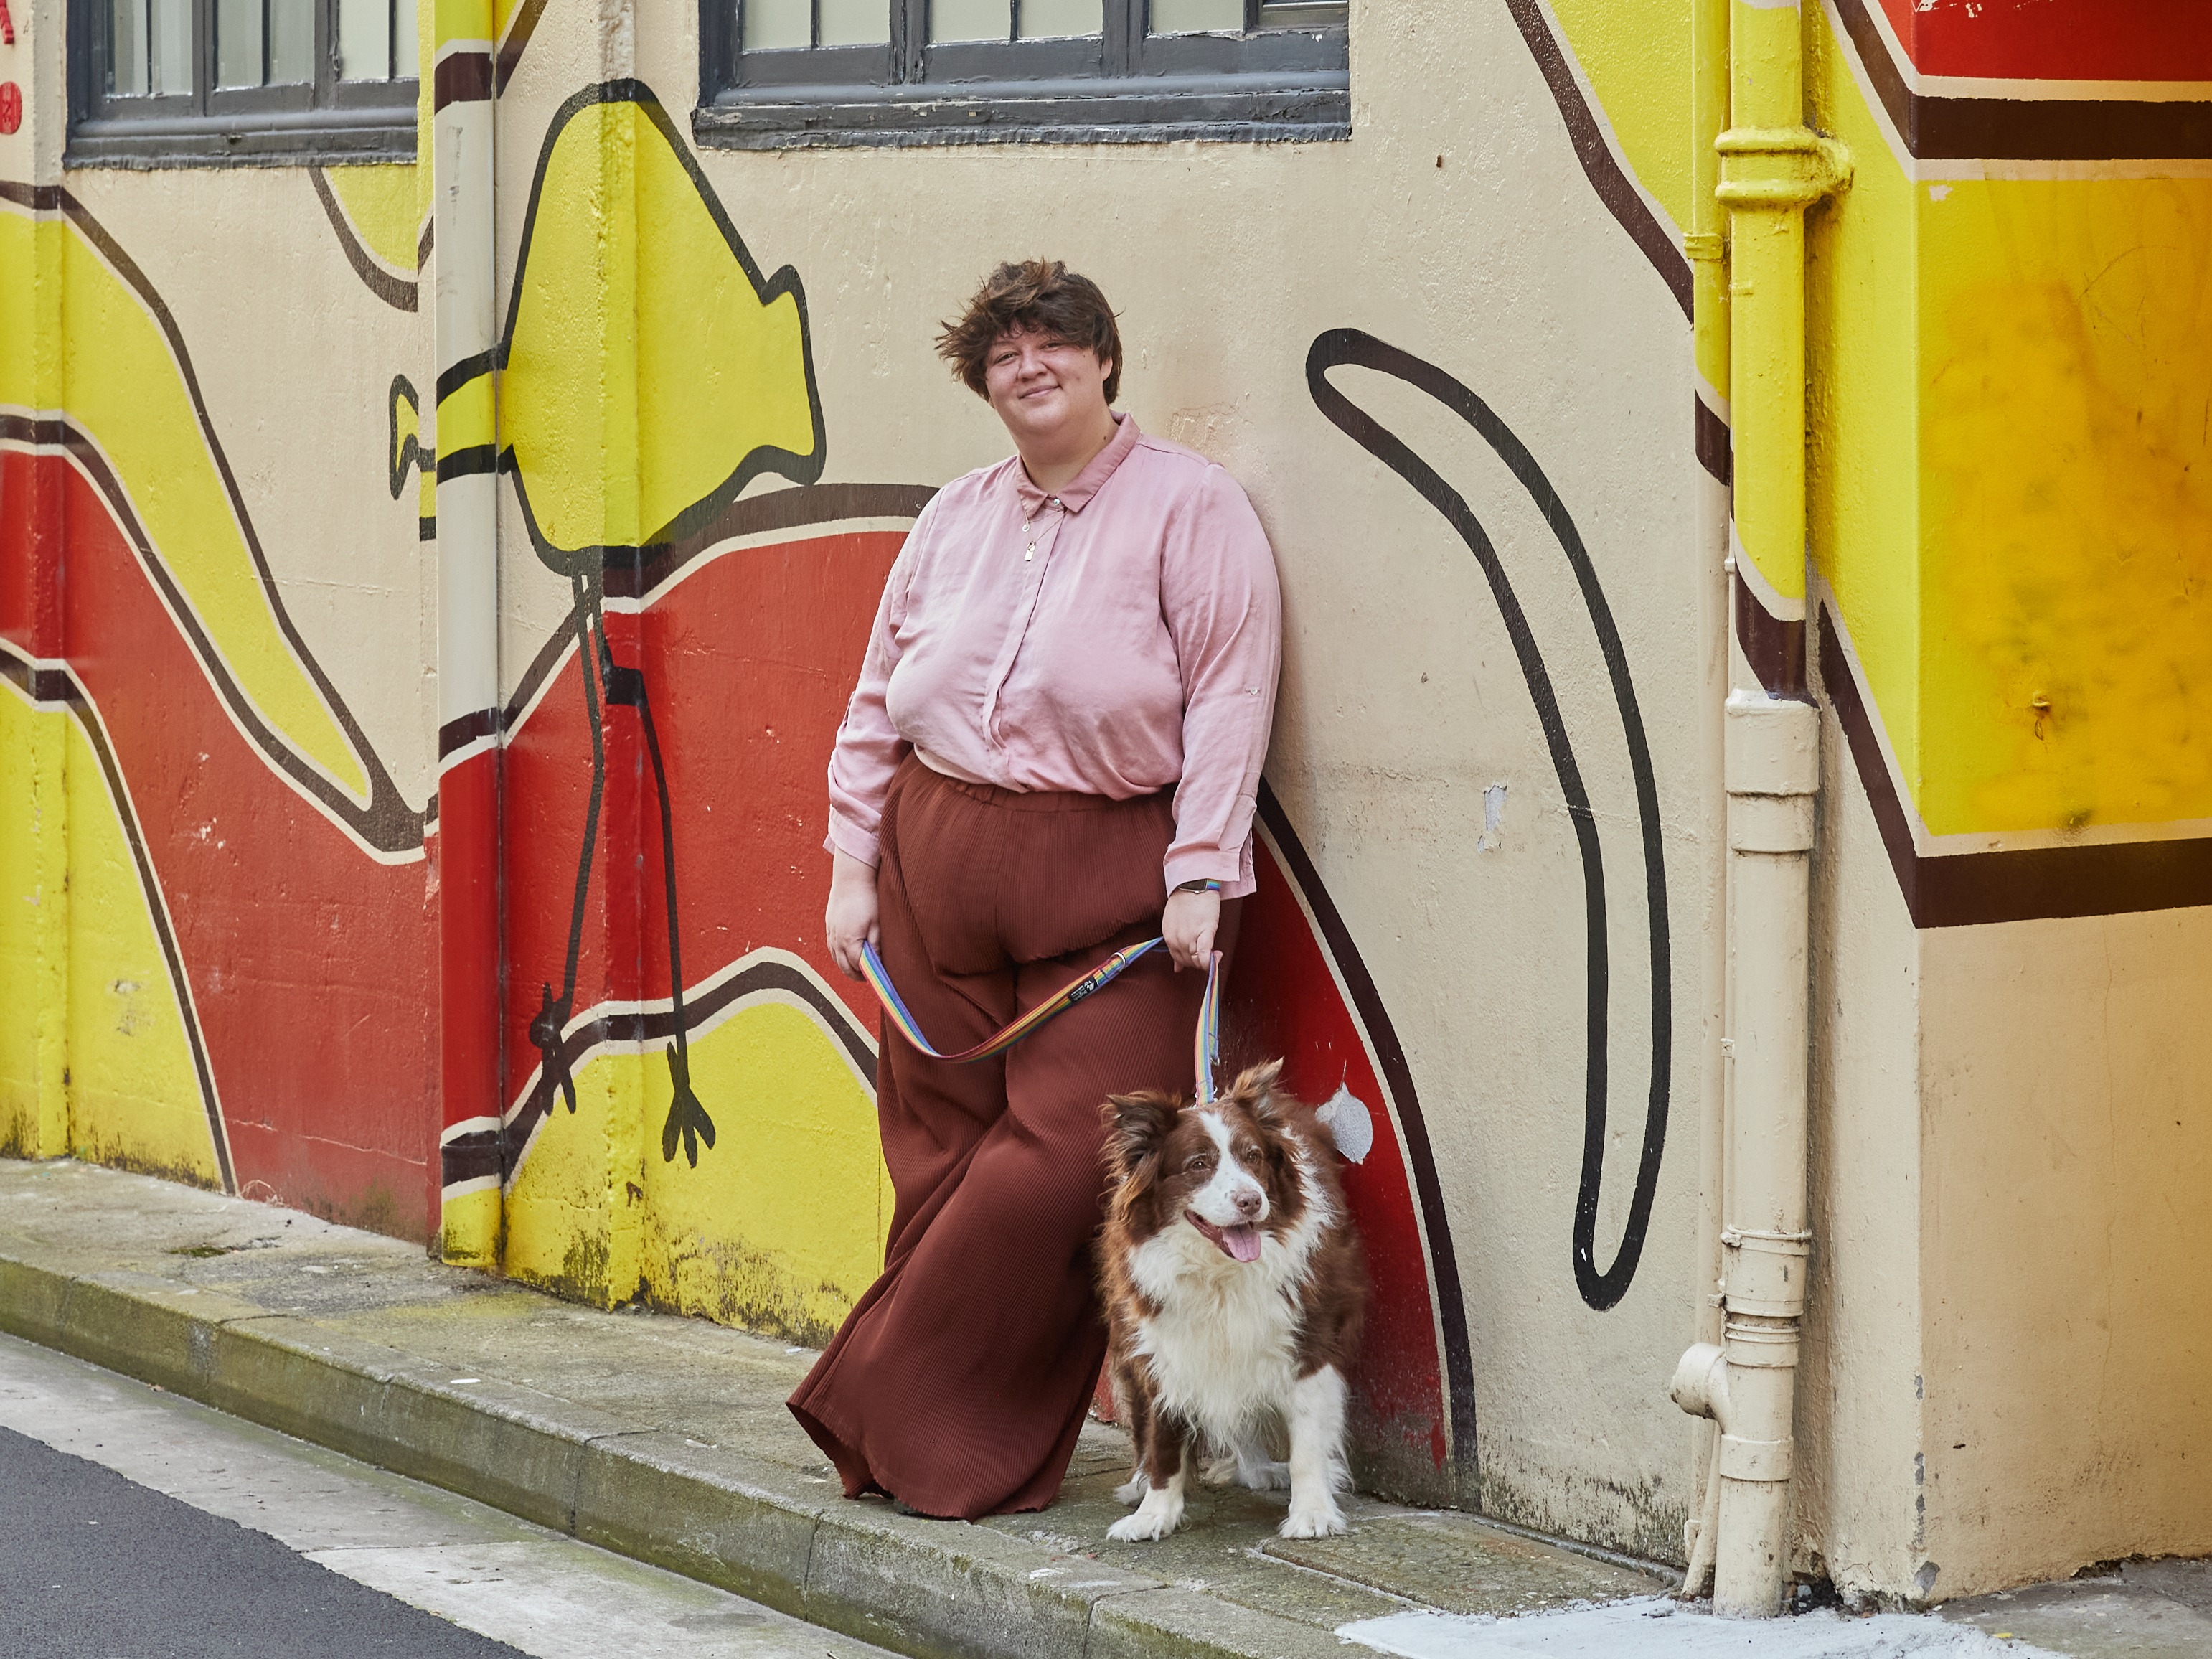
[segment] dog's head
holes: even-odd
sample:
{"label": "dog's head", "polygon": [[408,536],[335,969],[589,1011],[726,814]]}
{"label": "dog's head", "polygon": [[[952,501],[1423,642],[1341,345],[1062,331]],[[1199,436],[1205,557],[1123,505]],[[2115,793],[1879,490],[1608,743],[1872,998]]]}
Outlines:
{"label": "dog's head", "polygon": [[1231,1259],[1247,1263],[1259,1260],[1266,1237],[1295,1227],[1307,1204],[1299,1169],[1306,1139],[1297,1119],[1304,1108],[1276,1089],[1279,1060],[1243,1072],[1228,1094],[1211,1103],[1192,1103],[1154,1091],[1115,1097],[1108,1102],[1109,1160],[1113,1182],[1112,1219],[1135,1243],[1185,1222]]}

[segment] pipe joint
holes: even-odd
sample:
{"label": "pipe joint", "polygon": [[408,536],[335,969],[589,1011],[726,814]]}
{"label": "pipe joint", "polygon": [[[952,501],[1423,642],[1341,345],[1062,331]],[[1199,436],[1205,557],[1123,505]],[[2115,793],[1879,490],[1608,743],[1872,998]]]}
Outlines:
{"label": "pipe joint", "polygon": [[1814,704],[1770,696],[1758,690],[1738,690],[1730,694],[1725,707],[1724,776],[1732,806],[1744,797],[1807,797],[1816,793],[1819,780],[1819,713]]}
{"label": "pipe joint", "polygon": [[1731,210],[1800,210],[1848,186],[1855,165],[1847,146],[1801,126],[1781,128],[1733,128],[1720,134],[1714,145],[1719,156],[1721,178],[1716,198]]}
{"label": "pipe joint", "polygon": [[1669,1389],[1670,1398],[1686,1413],[1712,1419],[1725,1431],[1732,1415],[1728,1383],[1728,1363],[1724,1350],[1718,1344],[1699,1343],[1692,1346],[1681,1357]]}
{"label": "pipe joint", "polygon": [[1759,1440],[1723,1433],[1719,1442],[1719,1470],[1724,1480],[1764,1483],[1784,1483],[1790,1480],[1794,1472],[1794,1439]]}
{"label": "pipe joint", "polygon": [[[1811,1235],[1808,1232],[1752,1231],[1731,1228],[1723,1232],[1724,1304],[1731,1315],[1794,1322],[1803,1315]],[[1789,1336],[1793,1347],[1796,1336],[1793,1327]],[[1732,1320],[1729,1331],[1732,1338],[1737,1334]]]}

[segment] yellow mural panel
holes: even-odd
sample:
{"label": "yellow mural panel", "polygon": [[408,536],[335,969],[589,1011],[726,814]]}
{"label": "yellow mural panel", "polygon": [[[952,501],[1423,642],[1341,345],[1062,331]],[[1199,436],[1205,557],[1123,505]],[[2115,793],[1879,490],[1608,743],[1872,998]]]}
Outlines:
{"label": "yellow mural panel", "polygon": [[1916,295],[1911,277],[1916,234],[1915,189],[1867,107],[1823,12],[1814,9],[1808,23],[1806,80],[1814,120],[1850,148],[1855,170],[1848,190],[1807,214],[1807,331],[1808,403],[1808,529],[1813,562],[1832,591],[1850,630],[1867,683],[1909,785],[1917,787],[1920,659],[1918,384]]}
{"label": "yellow mural panel", "polygon": [[[368,784],[360,763],[279,629],[166,337],[143,301],[66,220],[36,222],[25,211],[0,208],[0,270],[33,270],[41,236],[61,239],[64,373],[71,420],[90,435],[114,468],[156,550],[243,691],[276,732],[343,787],[366,800]],[[34,407],[33,366],[27,352],[0,349],[0,404]]]}
{"label": "yellow mural panel", "polygon": [[1552,10],[1636,179],[1665,212],[1678,239],[1690,222],[1692,183],[1691,81],[1691,6],[1688,0],[1552,0]]}
{"label": "yellow mural panel", "polygon": [[557,1092],[506,1198],[502,1265],[507,1274],[604,1307],[631,1299],[638,1290],[635,1243],[644,1194],[640,1157],[643,1061],[636,1054],[601,1054],[574,1071],[577,1105],[573,1114]]}
{"label": "yellow mural panel", "polygon": [[[750,1006],[690,1045],[691,1079],[702,1099],[712,1101],[720,1132],[715,1147],[693,1169],[682,1160],[648,1159],[643,1267],[648,1291],[657,1304],[818,1346],[826,1342],[880,1270],[892,1195],[882,1160],[873,1092],[856,1076],[842,1052],[808,1015],[786,1004],[765,1003]],[[647,1067],[647,1123],[665,1120],[672,1097],[668,1071]]]}
{"label": "yellow mural panel", "polygon": [[573,1115],[557,1101],[507,1194],[505,1271],[605,1305],[644,1292],[655,1304],[820,1346],[879,1271],[892,1197],[880,1153],[873,1097],[837,1046],[806,1013],[777,1002],[746,1006],[690,1042],[691,1081],[713,1104],[719,1135],[694,1169],[685,1160],[665,1161],[643,1139],[643,1126],[661,1124],[671,1104],[671,1075],[658,1054],[599,1054],[575,1071],[579,1107]]}
{"label": "yellow mural panel", "polygon": [[1921,812],[1936,833],[2124,824],[2212,817],[2212,179],[1966,182],[1923,188],[1921,215],[1923,638]]}
{"label": "yellow mural panel", "polygon": [[125,832],[97,757],[81,727],[70,721],[66,765],[70,853],[70,924],[68,988],[70,1151],[79,1158],[212,1188],[221,1187],[220,1169],[177,994]]}
{"label": "yellow mural panel", "polygon": [[45,993],[37,931],[41,900],[37,834],[40,812],[34,772],[38,747],[58,738],[66,716],[58,710],[34,708],[10,686],[0,686],[0,1008],[9,1012],[0,1021],[0,1154],[33,1157],[41,1150],[39,1119],[40,1016]]}
{"label": "yellow mural panel", "polygon": [[499,404],[502,441],[513,449],[541,545],[563,550],[635,546],[663,533],[685,509],[726,493],[742,469],[765,450],[807,458],[819,448],[803,318],[795,292],[763,296],[747,270],[737,240],[670,134],[635,102],[585,102],[556,131],[537,182]]}
{"label": "yellow mural panel", "polygon": [[325,177],[363,246],[383,262],[404,273],[415,272],[422,216],[418,203],[418,170],[413,164],[384,164],[368,166],[335,166],[326,169]]}

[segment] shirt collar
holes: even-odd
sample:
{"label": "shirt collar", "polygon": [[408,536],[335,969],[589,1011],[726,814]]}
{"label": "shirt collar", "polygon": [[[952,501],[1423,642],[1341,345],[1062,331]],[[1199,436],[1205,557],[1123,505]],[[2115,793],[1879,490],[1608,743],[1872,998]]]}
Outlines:
{"label": "shirt collar", "polygon": [[1113,417],[1116,423],[1115,435],[1085,466],[1077,477],[1059,490],[1048,495],[1033,483],[1017,456],[1013,470],[1015,483],[1025,515],[1034,515],[1050,501],[1072,514],[1081,512],[1135,447],[1142,434],[1132,415],[1116,412]]}

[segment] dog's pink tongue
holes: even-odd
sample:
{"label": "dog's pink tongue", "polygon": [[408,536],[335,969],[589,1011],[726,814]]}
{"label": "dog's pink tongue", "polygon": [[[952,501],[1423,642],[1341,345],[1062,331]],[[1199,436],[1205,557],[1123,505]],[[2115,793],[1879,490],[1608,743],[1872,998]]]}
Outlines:
{"label": "dog's pink tongue", "polygon": [[1241,1263],[1249,1263],[1258,1260],[1261,1251],[1261,1236],[1256,1228],[1248,1224],[1223,1230],[1222,1238],[1232,1257]]}

